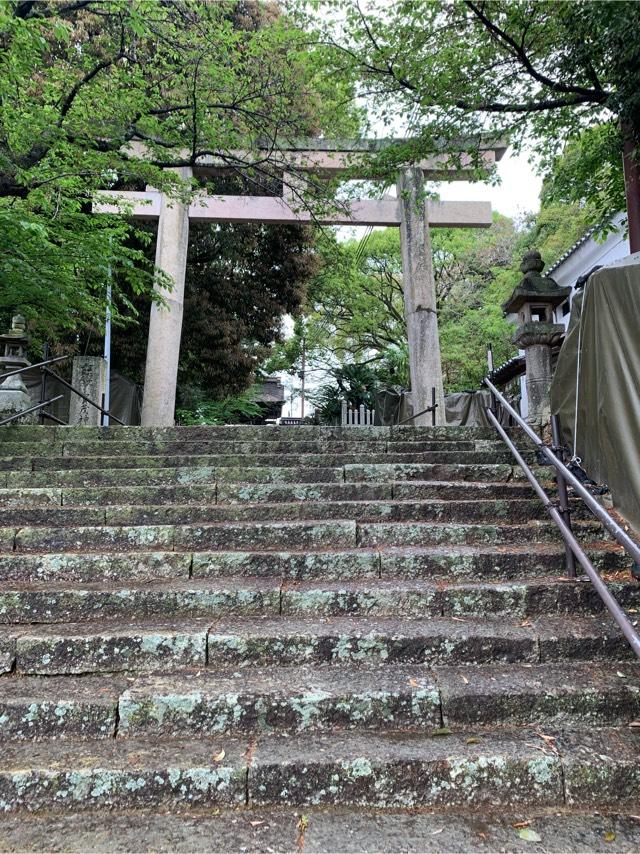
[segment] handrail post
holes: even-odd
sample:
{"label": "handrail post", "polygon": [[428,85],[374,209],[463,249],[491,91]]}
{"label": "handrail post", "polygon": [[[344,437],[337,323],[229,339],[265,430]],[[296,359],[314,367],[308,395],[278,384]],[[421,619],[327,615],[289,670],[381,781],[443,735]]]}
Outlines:
{"label": "handrail post", "polygon": [[[45,369],[41,367],[41,381],[40,398],[39,403],[41,404],[46,400],[47,374]],[[49,343],[45,343],[43,347],[43,360],[47,361],[50,357]],[[43,409],[40,409],[39,419],[40,421],[40,425],[44,425],[45,415]]]}
{"label": "handrail post", "polygon": [[[568,529],[571,530],[570,510],[568,496],[567,483],[560,470],[556,469],[556,481],[558,493],[558,509]],[[551,423],[553,446],[553,451],[560,461],[564,463],[564,455],[561,443],[561,437],[559,423],[557,415],[551,415]],[[573,551],[565,540],[566,568],[568,578],[575,578],[576,574],[575,557]]]}
{"label": "handrail post", "polygon": [[[492,343],[490,341],[487,345],[487,354],[488,376],[491,377],[493,376],[494,368],[494,363],[492,347]],[[497,399],[493,392],[494,391],[490,391],[491,399],[491,411],[497,416]]]}
{"label": "handrail post", "polygon": [[431,395],[432,402],[431,406],[432,422],[432,426],[436,426],[436,388],[432,386]]}

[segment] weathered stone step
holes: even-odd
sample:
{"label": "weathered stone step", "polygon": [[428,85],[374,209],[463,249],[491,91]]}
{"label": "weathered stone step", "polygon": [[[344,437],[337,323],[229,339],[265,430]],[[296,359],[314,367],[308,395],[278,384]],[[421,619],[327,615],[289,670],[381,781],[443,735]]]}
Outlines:
{"label": "weathered stone step", "polygon": [[0,636],[6,644],[12,643],[16,672],[21,675],[52,675],[154,670],[170,671],[193,667],[205,667],[207,659],[207,633],[210,620],[181,621],[108,623],[96,621],[85,623],[69,623],[35,626],[17,626],[0,629]]}
{"label": "weathered stone step", "polygon": [[[414,463],[416,464],[365,464],[344,466],[344,480],[349,481],[474,481],[478,482],[487,481],[494,483],[507,482],[525,478],[519,466],[515,466],[508,463],[476,465]],[[549,467],[531,466],[540,481],[548,481],[552,479],[553,473]],[[21,476],[26,478],[35,476],[26,473]],[[19,477],[15,474],[7,477]]]}
{"label": "weathered stone step", "polygon": [[[123,505],[96,507],[46,506],[0,509],[0,526],[89,526],[103,524],[112,525],[180,525],[213,523],[225,521],[316,520],[337,519],[363,521],[480,521],[523,522],[548,518],[547,511],[537,498],[509,500],[500,499],[451,501],[428,500],[419,502],[394,500],[380,501],[299,501],[295,502],[212,504],[203,503],[196,505]],[[583,517],[585,512],[578,508]]]}
{"label": "weathered stone step", "polygon": [[[193,456],[167,455],[143,456],[139,455],[58,457],[36,457],[31,460],[17,457],[0,458],[0,471],[32,470],[37,471],[93,470],[175,468],[240,468],[244,466],[259,468],[281,467],[296,468],[329,468],[350,465],[387,465],[440,464],[480,465],[485,464],[512,464],[512,457],[507,450],[478,452],[440,451],[412,453],[379,453],[368,451],[360,453],[287,454],[279,453],[272,454],[262,453],[227,455],[207,455]],[[535,462],[534,454],[523,450],[523,455],[531,463]]]}
{"label": "weathered stone step", "polygon": [[121,426],[115,424],[107,427],[16,425],[0,428],[0,444],[4,441],[80,442],[91,441],[233,441],[238,442],[255,441],[308,441],[313,439],[354,440],[361,438],[370,440],[391,438],[409,441],[496,439],[494,428],[473,427],[433,426],[416,427],[407,425],[390,427],[372,426],[352,426],[348,427],[307,425],[301,426],[208,425],[164,427]]}
{"label": "weathered stone step", "polygon": [[422,663],[433,665],[477,664],[506,662],[543,663],[564,660],[626,659],[633,655],[630,648],[609,617],[547,617],[511,622],[505,617],[486,617],[481,620],[431,617],[425,619],[332,617],[323,619],[257,616],[234,619],[175,621],[62,623],[0,628],[0,649],[3,653],[0,672],[8,672],[14,665],[18,674],[45,675],[149,670],[170,671],[202,666],[233,667],[359,662]]}
{"label": "weathered stone step", "polygon": [[242,468],[202,466],[193,468],[168,467],[164,468],[49,471],[0,472],[0,483],[4,488],[51,487],[127,486],[132,485],[160,485],[165,484],[188,485],[195,489],[201,484],[215,484],[217,480],[238,483],[341,483],[344,479],[344,469],[315,467],[301,468],[270,467]]}
{"label": "weathered stone step", "polygon": [[[358,523],[358,544],[364,547],[389,546],[422,546],[446,543],[457,544],[490,544],[501,545],[522,543],[561,542],[561,537],[558,529],[553,522],[543,519],[518,524],[415,522],[368,522]],[[588,521],[574,521],[573,526],[574,536],[588,540],[596,540],[605,537],[602,527],[599,523]]]}
{"label": "weathered stone step", "polygon": [[410,728],[432,730],[442,727],[514,724],[534,726],[626,726],[640,716],[640,665],[618,662],[613,670],[610,664],[576,662],[538,665],[492,665],[430,668],[424,665],[333,665],[318,667],[247,668],[237,672],[201,671],[131,677],[97,676],[13,676],[3,678],[0,699],[0,741],[73,738],[105,738],[118,737],[194,737],[340,729],[378,730]]}
{"label": "weathered stone step", "polygon": [[[14,583],[0,589],[0,624],[87,622],[95,619],[140,620],[151,618],[211,618],[233,615],[269,614],[335,616],[352,614],[360,616],[459,617],[505,614],[512,620],[561,613],[588,615],[602,613],[605,607],[590,581],[524,578],[510,582],[472,582],[451,584],[446,578],[435,577],[431,581],[396,578],[380,579],[297,581],[284,580],[280,577],[221,577],[158,581],[118,586],[112,582],[105,584]],[[609,584],[622,607],[640,610],[640,584],[630,579]]]}
{"label": "weathered stone step", "polygon": [[33,676],[19,677],[9,676],[2,679],[0,697],[0,741],[72,738],[113,738],[116,732],[117,712],[119,698],[130,684],[126,678],[109,676],[84,676],[49,677]]}
{"label": "weathered stone step", "polygon": [[5,812],[20,810],[79,810],[116,807],[124,809],[170,805],[194,806],[245,805],[247,790],[247,742],[227,738],[223,742],[202,739],[160,744],[156,741],[104,739],[92,741],[62,741],[3,745],[3,760],[0,772],[0,809]]}
{"label": "weathered stone step", "polygon": [[349,732],[329,735],[271,736],[259,740],[249,772],[249,802],[255,805],[280,804],[333,804],[382,807],[514,805],[540,805],[633,804],[640,794],[637,777],[637,764],[640,752],[640,736],[636,733],[602,729],[591,733],[558,731],[553,750],[528,730],[501,730],[494,732],[467,730],[430,738],[415,734],[375,735]]}
{"label": "weathered stone step", "polygon": [[440,667],[433,671],[441,698],[443,721],[446,726],[459,726],[501,723],[529,725],[592,726],[617,724],[624,726],[640,718],[640,663],[619,663],[615,665],[573,661],[569,664],[564,663],[535,665],[484,665],[480,667]]}
{"label": "weathered stone step", "polygon": [[462,663],[475,664],[506,662],[542,663],[572,659],[583,660],[632,657],[632,651],[610,617],[572,617],[564,616],[509,621],[506,617],[411,619],[331,617],[324,620],[307,618],[265,618],[222,620],[211,625],[208,641],[208,660],[213,667],[243,667],[253,664],[262,666],[304,663],[353,662],[425,663],[433,665]]}
{"label": "weathered stone step", "polygon": [[[356,523],[351,520],[318,521],[242,522],[192,526],[177,525],[75,527],[27,527],[19,529],[15,536],[15,550],[21,552],[49,551],[53,552],[66,551],[89,552],[99,550],[113,551],[162,550],[199,551],[212,549],[287,548],[355,547],[356,543]],[[4,542],[0,537],[0,549]],[[5,551],[12,549],[5,545]]]}
{"label": "weathered stone step", "polygon": [[[316,501],[218,505],[212,507],[204,505],[185,507],[168,506],[160,507],[105,507],[106,524],[114,525],[151,524],[192,524],[221,521],[301,520],[337,519],[401,521],[475,521],[482,520],[523,521],[547,518],[547,513],[541,502],[535,498],[530,500],[503,500],[429,501],[419,502],[391,500],[387,501]],[[13,519],[18,518],[19,511],[11,511]],[[5,515],[0,511],[0,521]],[[41,518],[47,518],[44,511]]]}
{"label": "weathered stone step", "polygon": [[0,589],[0,623],[5,625],[43,623],[90,622],[94,620],[126,620],[141,621],[151,618],[171,620],[181,618],[197,618],[210,619],[232,614],[247,615],[268,613],[274,615],[281,613],[281,578],[228,578],[215,579],[190,579],[117,586],[113,584],[91,584],[83,587],[45,584],[21,584]]}
{"label": "weathered stone step", "polygon": [[[229,551],[199,552],[147,551],[141,548],[134,552],[90,553],[0,553],[0,579],[3,583],[76,582],[86,583],[119,582],[132,583],[165,579],[188,578],[191,566],[194,577],[253,577],[276,576],[284,578],[342,580],[382,576],[426,579],[441,576],[451,579],[520,580],[525,576],[561,575],[565,574],[564,551],[559,544],[540,544],[501,545],[499,550],[491,546],[456,546],[409,548],[354,549],[299,551]],[[588,552],[593,563],[600,571],[617,573],[629,570],[630,560],[612,544],[603,541],[589,545]]]}
{"label": "weathered stone step", "polygon": [[561,726],[627,725],[640,715],[640,665],[619,663],[614,671],[609,664],[574,662],[570,665],[488,665],[456,668],[385,664],[371,667],[361,665],[254,669],[225,673],[210,672],[139,677],[119,696],[118,737],[184,737],[192,734],[207,735],[343,729],[376,730],[414,728],[436,729],[442,726],[473,726],[511,723],[533,726]]}
{"label": "weathered stone step", "polygon": [[639,797],[637,774],[640,738],[636,732],[599,729],[590,732],[557,730],[550,745],[530,730],[471,730],[427,737],[424,732],[372,734],[356,732],[263,737],[249,749],[249,740],[232,738],[177,740],[110,739],[5,745],[0,781],[0,803],[5,812],[58,810],[131,809],[178,806],[261,805],[327,805],[393,807],[562,806],[567,805],[632,805]]}
{"label": "weathered stone step", "polygon": [[213,811],[197,808],[184,812],[110,811],[107,821],[101,811],[64,814],[10,814],[0,819],[0,852],[27,852],[58,851],[85,854],[89,851],[132,852],[170,851],[185,854],[209,850],[213,839],[217,850],[227,852],[281,852],[285,854],[299,854],[301,843],[306,854],[325,854],[338,851],[344,854],[376,854],[380,852],[420,852],[424,854],[494,854],[498,851],[531,853],[533,843],[518,835],[523,828],[540,836],[540,850],[593,854],[597,852],[637,852],[640,833],[640,820],[630,806],[626,812],[591,812],[562,808],[528,808],[522,807],[496,813],[483,808],[481,819],[476,814],[450,810],[402,811],[337,808],[306,808],[303,832],[299,811],[294,808],[233,809],[224,808]]}
{"label": "weathered stone step", "polygon": [[[22,552],[55,552],[136,551],[140,549],[154,551],[183,551],[289,549],[339,548],[393,546],[432,546],[445,543],[453,545],[540,543],[562,541],[557,527],[547,520],[508,524],[453,522],[358,522],[347,519],[320,520],[219,522],[204,524],[62,527],[23,527],[14,532],[12,528],[0,529],[0,550]],[[590,521],[574,521],[573,534],[587,542],[601,539],[605,536],[600,525]]]}
{"label": "weathered stone step", "polygon": [[286,484],[250,484],[230,483],[186,485],[169,484],[150,486],[27,488],[0,489],[0,507],[6,509],[30,507],[75,506],[139,505],[190,504],[240,503],[312,501],[387,501],[393,498],[400,500],[501,500],[530,499],[535,496],[529,485],[523,483],[451,482],[386,482],[380,483],[367,482]]}

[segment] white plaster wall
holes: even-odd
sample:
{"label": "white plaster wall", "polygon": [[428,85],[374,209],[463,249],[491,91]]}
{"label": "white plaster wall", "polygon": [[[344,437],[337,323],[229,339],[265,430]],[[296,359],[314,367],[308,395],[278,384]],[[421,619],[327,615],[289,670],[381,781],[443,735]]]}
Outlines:
{"label": "white plaster wall", "polygon": [[[625,236],[622,224],[625,217],[625,213],[620,213],[614,218],[613,222],[617,230],[608,234],[605,240],[600,242],[591,237],[578,247],[563,262],[549,269],[548,273],[561,287],[569,286],[574,287],[578,278],[586,273],[596,265],[605,266],[612,264],[628,256],[630,251],[628,237]],[[521,413],[525,418],[528,413],[528,406],[525,377],[521,377],[520,381],[521,393]],[[559,306],[555,313],[555,322],[563,324],[567,328],[570,316],[570,311],[563,313],[563,306]],[[575,292],[574,290],[569,299],[569,308]]]}

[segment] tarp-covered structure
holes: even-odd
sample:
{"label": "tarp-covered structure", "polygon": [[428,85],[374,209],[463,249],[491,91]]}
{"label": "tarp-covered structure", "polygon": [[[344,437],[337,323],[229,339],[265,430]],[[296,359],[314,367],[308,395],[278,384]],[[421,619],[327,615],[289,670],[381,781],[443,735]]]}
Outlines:
{"label": "tarp-covered structure", "polygon": [[590,477],[610,487],[614,504],[636,529],[640,531],[640,252],[619,263],[599,270],[590,276],[583,292],[574,298],[569,326],[558,360],[551,388],[551,409],[559,416],[564,440],[568,442],[575,456],[579,456]]}

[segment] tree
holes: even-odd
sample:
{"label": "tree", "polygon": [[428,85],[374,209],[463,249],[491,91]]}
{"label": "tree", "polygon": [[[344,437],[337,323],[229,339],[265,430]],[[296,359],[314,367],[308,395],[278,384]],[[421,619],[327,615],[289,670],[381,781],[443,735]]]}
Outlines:
{"label": "tree", "polygon": [[[373,232],[363,241],[338,242],[330,232],[321,243],[323,266],[309,286],[304,322],[271,365],[282,370],[288,364],[297,364],[300,337],[304,336],[311,370],[334,370],[337,365],[368,365],[381,384],[408,386],[407,340],[402,287],[402,271],[399,231],[391,228]],[[497,359],[507,358],[514,350],[510,341],[511,326],[503,319],[500,306],[513,286],[512,276],[500,278],[501,273],[511,273],[517,236],[510,219],[496,215],[494,225],[486,231],[455,229],[437,229],[432,234],[432,242],[444,378],[448,391],[476,386],[484,374],[487,341],[493,341]]]}
{"label": "tree", "polygon": [[[132,315],[132,296],[150,291],[157,273],[140,248],[145,233],[119,218],[91,215],[91,202],[96,189],[143,188],[148,183],[182,197],[193,191],[166,168],[197,164],[202,157],[213,157],[257,187],[269,182],[282,171],[281,142],[287,137],[318,126],[328,133],[354,114],[346,99],[346,85],[320,75],[323,48],[313,46],[273,4],[171,0],[14,0],[0,5],[0,299],[0,312],[17,308],[27,315],[41,337],[101,326],[108,278],[113,282],[113,313],[116,324]],[[249,153],[260,142],[268,151],[257,159]]]}
{"label": "tree", "polygon": [[[563,145],[581,139],[586,129],[596,129],[586,138],[607,160],[607,169],[619,172],[625,138],[636,149],[640,142],[640,4],[611,0],[454,0],[450,4],[411,0],[391,4],[374,0],[363,10],[357,2],[339,4],[337,20],[324,14],[320,40],[334,45],[335,71],[353,75],[359,82],[361,94],[370,98],[380,119],[390,125],[410,115],[414,141],[384,151],[376,168],[394,169],[400,163],[437,150],[466,150],[476,155],[477,166],[481,165],[480,137],[506,138],[515,149],[532,140],[545,168],[550,169]],[[619,204],[619,182],[605,183],[603,209],[612,210]]]}
{"label": "tree", "polygon": [[[204,399],[218,400],[241,392],[250,386],[270,350],[272,343],[280,337],[282,313],[297,313],[305,294],[306,282],[317,268],[312,229],[308,225],[272,226],[227,223],[216,226],[202,224],[192,227],[187,269],[182,339],[179,368],[179,405],[188,408]],[[149,297],[138,299],[139,328],[133,337],[127,329],[115,330],[112,344],[113,367],[139,383],[143,383],[149,316]]]}

